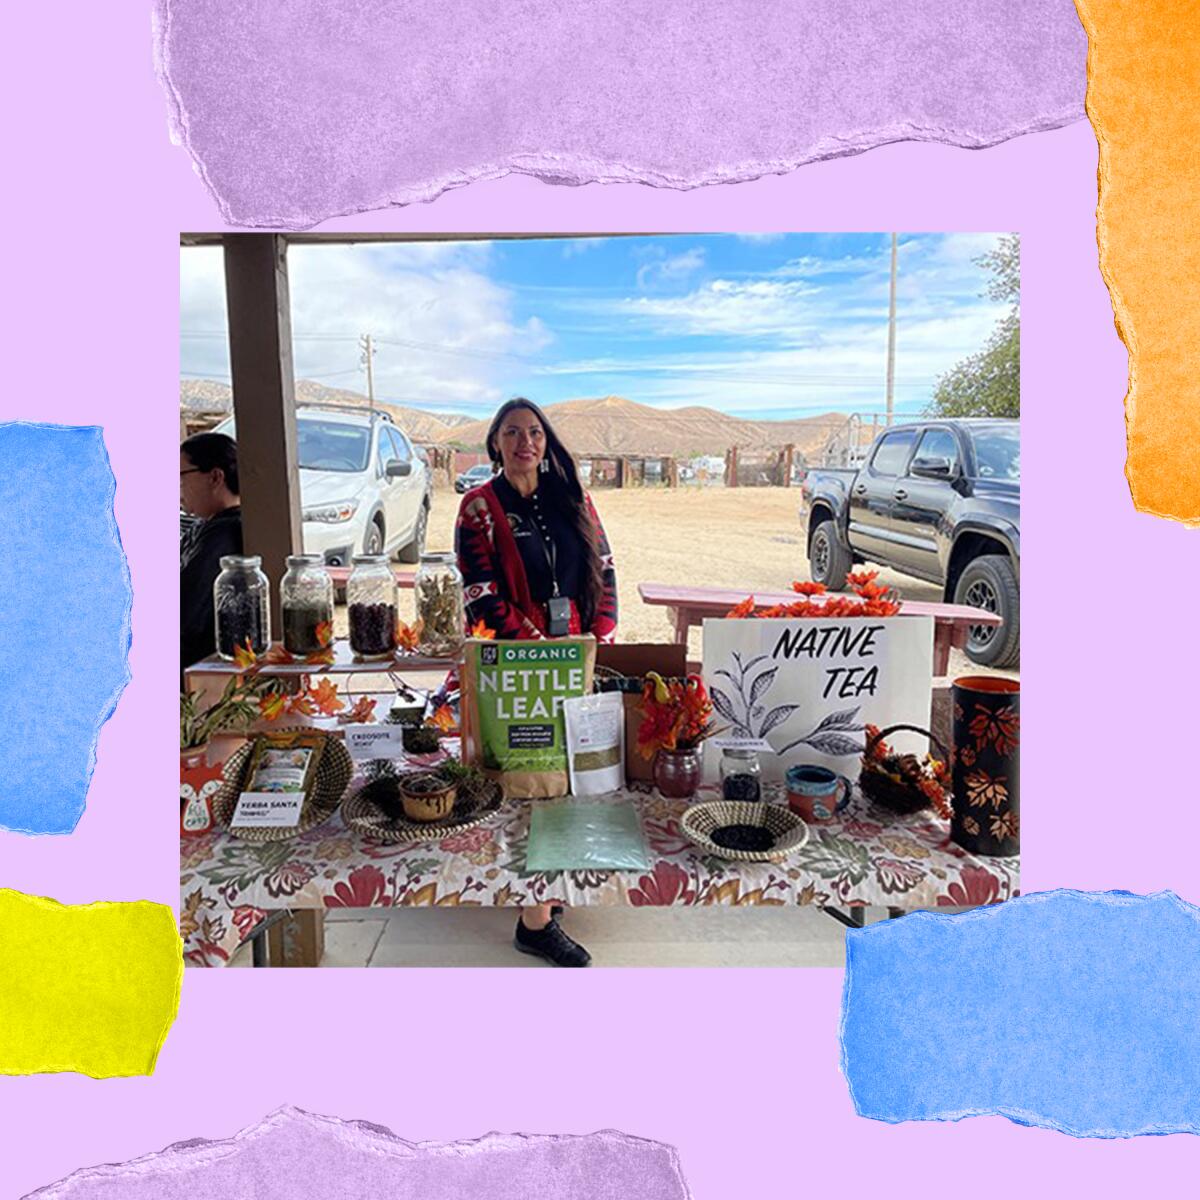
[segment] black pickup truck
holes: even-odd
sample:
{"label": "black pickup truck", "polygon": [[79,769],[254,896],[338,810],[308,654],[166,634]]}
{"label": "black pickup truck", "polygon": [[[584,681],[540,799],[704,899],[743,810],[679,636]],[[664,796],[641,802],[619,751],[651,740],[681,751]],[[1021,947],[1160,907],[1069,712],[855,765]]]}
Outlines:
{"label": "black pickup truck", "polygon": [[942,585],[944,599],[997,612],[1004,624],[971,628],[967,654],[975,663],[1008,668],[1019,661],[1019,554],[1020,448],[1018,420],[990,419],[938,420],[893,426],[876,439],[861,469],[810,469],[803,480],[801,517],[805,528],[812,579],[838,591],[855,563],[866,561]]}

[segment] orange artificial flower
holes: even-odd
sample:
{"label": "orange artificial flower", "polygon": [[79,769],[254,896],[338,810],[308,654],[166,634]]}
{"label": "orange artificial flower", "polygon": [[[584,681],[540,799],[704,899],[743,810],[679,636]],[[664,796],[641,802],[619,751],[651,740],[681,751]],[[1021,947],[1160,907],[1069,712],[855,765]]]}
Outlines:
{"label": "orange artificial flower", "polygon": [[322,714],[327,715],[332,715],[344,709],[344,703],[338,696],[337,686],[330,679],[323,679],[316,687],[309,690],[308,696]]}
{"label": "orange artificial flower", "polygon": [[846,583],[851,587],[856,589],[871,584],[878,576],[878,570],[871,571],[853,572],[847,574]]}
{"label": "orange artificial flower", "polygon": [[329,647],[333,639],[333,627],[331,621],[322,621],[317,624],[315,628],[315,634],[318,645],[322,647]]}
{"label": "orange artificial flower", "polygon": [[807,596],[822,595],[826,593],[826,589],[825,585],[818,582],[793,581],[792,588],[794,592]]}
{"label": "orange artificial flower", "polygon": [[401,650],[412,652],[416,650],[419,642],[419,621],[415,626],[410,626],[402,621],[397,621],[396,630],[396,643]]}
{"label": "orange artificial flower", "polygon": [[470,630],[470,636],[474,638],[487,639],[495,639],[496,635],[495,631],[486,625],[485,621],[481,618]]}
{"label": "orange artificial flower", "polygon": [[267,721],[275,721],[285,712],[287,697],[281,692],[271,692],[259,698],[260,716]]}
{"label": "orange artificial flower", "polygon": [[247,637],[244,645],[234,645],[234,662],[237,667],[244,669],[253,668],[257,663],[257,656],[251,645],[250,637]]}
{"label": "orange artificial flower", "polygon": [[744,619],[753,615],[755,606],[753,596],[749,596],[726,614],[727,619]]}

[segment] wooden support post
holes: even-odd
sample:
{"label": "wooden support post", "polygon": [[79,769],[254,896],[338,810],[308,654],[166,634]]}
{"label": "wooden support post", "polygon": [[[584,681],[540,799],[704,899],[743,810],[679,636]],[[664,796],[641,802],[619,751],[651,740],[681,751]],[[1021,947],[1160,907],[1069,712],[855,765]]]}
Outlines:
{"label": "wooden support post", "polygon": [[302,541],[289,298],[285,238],[272,234],[231,234],[223,238],[232,390],[236,428],[245,553],[261,555],[271,585],[272,629],[282,631],[279,584],[286,568],[286,556],[301,551]]}
{"label": "wooden support post", "polygon": [[783,468],[783,487],[790,487],[792,484],[794,457],[795,448],[794,444],[789,444],[784,447]]}
{"label": "wooden support post", "polygon": [[667,487],[672,488],[677,488],[679,484],[678,463],[676,458],[671,457],[666,460]]}
{"label": "wooden support post", "polygon": [[621,457],[616,460],[616,488],[624,488],[625,484],[626,470],[625,458]]}

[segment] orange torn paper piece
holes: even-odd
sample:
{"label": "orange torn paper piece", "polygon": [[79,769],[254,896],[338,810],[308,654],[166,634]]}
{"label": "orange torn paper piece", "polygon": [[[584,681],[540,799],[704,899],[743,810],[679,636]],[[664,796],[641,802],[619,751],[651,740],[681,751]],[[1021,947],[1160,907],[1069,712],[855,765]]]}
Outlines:
{"label": "orange torn paper piece", "polygon": [[182,944],[170,907],[152,902],[103,902],[76,906],[0,888],[0,1075],[76,1072],[98,1078],[152,1074],[159,1051],[176,1015],[183,972]]}
{"label": "orange torn paper piece", "polygon": [[1100,148],[1097,230],[1101,270],[1111,296],[1117,330],[1129,353],[1129,378],[1126,399],[1127,447],[1126,473],[1136,509],[1192,525],[1200,525],[1200,375],[1195,368],[1195,349],[1200,340],[1200,172],[1196,150],[1200,139],[1200,108],[1196,102],[1196,82],[1200,75],[1200,37],[1196,37],[1196,6],[1165,0],[1076,0],[1077,10],[1089,38],[1087,109]]}

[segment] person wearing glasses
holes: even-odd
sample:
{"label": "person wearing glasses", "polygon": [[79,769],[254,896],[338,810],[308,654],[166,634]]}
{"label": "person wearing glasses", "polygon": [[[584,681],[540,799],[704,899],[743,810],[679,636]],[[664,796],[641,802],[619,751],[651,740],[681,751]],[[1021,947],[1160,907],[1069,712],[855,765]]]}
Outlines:
{"label": "person wearing glasses", "polygon": [[[490,424],[485,449],[498,472],[492,479],[465,493],[456,522],[455,547],[464,584],[468,629],[481,620],[501,639],[534,639],[591,633],[602,643],[615,641],[617,625],[616,577],[609,545],[591,498],[582,487],[575,462],[536,403],[518,397],[503,404]],[[558,907],[542,905],[523,908],[514,940],[517,950],[544,958],[558,966],[588,966],[591,955],[560,928]]]}
{"label": "person wearing glasses", "polygon": [[189,437],[180,446],[180,501],[182,510],[201,520],[181,541],[181,568],[181,670],[215,652],[213,587],[220,570],[220,557],[241,554],[243,550],[236,443],[225,434],[206,432]]}

